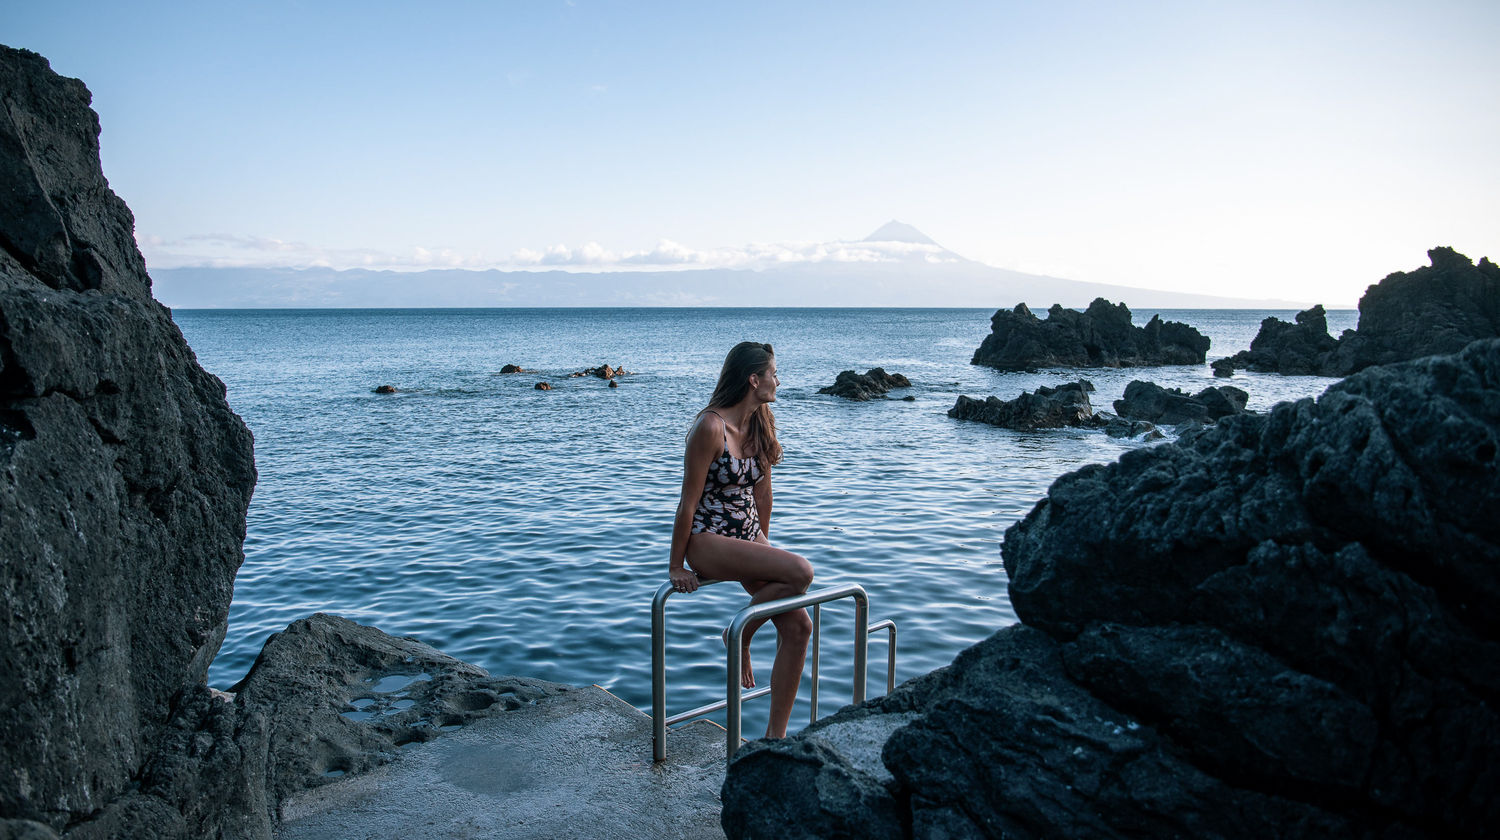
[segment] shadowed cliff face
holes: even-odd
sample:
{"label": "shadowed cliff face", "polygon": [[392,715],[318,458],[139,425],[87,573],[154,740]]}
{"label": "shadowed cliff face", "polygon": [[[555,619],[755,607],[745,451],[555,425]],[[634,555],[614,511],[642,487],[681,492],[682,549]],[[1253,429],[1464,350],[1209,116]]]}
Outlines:
{"label": "shadowed cliff face", "polygon": [[131,784],[167,715],[176,692],[201,681],[223,635],[255,476],[250,432],[226,404],[223,383],[200,368],[167,310],[153,300],[143,261],[133,242],[133,216],[109,187],[99,166],[98,121],[83,83],[58,76],[35,54],[0,46],[0,441],[0,600],[5,607],[0,657],[0,816],[33,819],[61,828],[98,810]]}
{"label": "shadowed cliff face", "polygon": [[[1021,622],[962,652],[952,665],[902,685],[891,696],[847,709],[786,741],[754,743],[735,758],[723,789],[723,824],[730,837],[1481,837],[1500,819],[1500,489],[1500,339],[1472,343],[1460,353],[1364,370],[1313,399],[1281,404],[1265,415],[1236,415],[1169,445],[1131,451],[1111,465],[1090,466],[1060,478],[1025,519],[1007,530],[1003,552],[1012,603]],[[831,747],[853,731],[881,733],[878,743],[842,752]]]}

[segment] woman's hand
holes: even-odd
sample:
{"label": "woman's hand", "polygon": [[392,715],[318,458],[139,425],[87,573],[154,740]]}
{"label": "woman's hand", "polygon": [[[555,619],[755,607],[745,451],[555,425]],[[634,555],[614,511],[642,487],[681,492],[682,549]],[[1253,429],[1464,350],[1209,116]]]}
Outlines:
{"label": "woman's hand", "polygon": [[699,578],[695,573],[685,568],[673,568],[668,572],[675,591],[679,592],[690,593],[696,590],[699,586]]}

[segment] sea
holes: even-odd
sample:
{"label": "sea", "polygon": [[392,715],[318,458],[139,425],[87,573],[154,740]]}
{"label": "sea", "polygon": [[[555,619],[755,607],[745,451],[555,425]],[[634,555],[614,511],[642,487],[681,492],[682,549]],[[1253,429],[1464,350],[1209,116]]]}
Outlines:
{"label": "sea", "polygon": [[[1088,378],[1095,407],[1107,410],[1135,378],[1193,392],[1218,383],[1207,365],[1004,373],[969,363],[989,329],[990,309],[553,309],[177,310],[172,314],[204,367],[225,381],[229,403],[253,431],[258,478],[225,641],[209,672],[210,685],[227,689],[244,676],[268,637],[313,612],[329,612],[420,640],[493,673],[600,686],[647,711],[651,700],[650,603],[666,575],[670,533],[681,481],[685,433],[711,393],[726,350],[743,339],[773,344],[782,383],[774,409],[785,456],[773,474],[772,543],[806,556],[817,570],[813,588],[853,581],[869,594],[870,620],[892,619],[898,627],[897,682],[948,664],[958,652],[1014,622],[1000,548],[1006,528],[1026,515],[1061,475],[1152,443],[1074,429],[1016,432],[945,416],[958,396],[1011,398],[1037,387]],[[720,633],[748,597],[732,583],[672,597],[667,612],[669,714],[723,699],[726,667]],[[853,691],[853,603],[847,599],[825,605],[821,618],[821,715],[848,703]],[[1190,324],[1211,338],[1209,361],[1247,349],[1264,317],[1292,318],[1292,311],[1140,310],[1137,325],[1156,315]],[[913,399],[857,403],[816,393],[844,370],[878,367],[909,377]],[[1252,411],[1320,394],[1334,379],[1239,373],[1227,382],[1247,391]],[[884,693],[888,678],[885,633],[871,637],[868,674],[869,697]],[[767,681],[775,643],[769,624],[751,648],[760,683]],[[605,363],[628,371],[612,389],[600,378],[570,375]],[[745,733],[765,728],[766,699],[746,703]],[[793,728],[809,720],[809,678],[803,678]],[[1331,333],[1356,326],[1356,311],[1329,312]],[[529,372],[501,375],[507,363]]]}

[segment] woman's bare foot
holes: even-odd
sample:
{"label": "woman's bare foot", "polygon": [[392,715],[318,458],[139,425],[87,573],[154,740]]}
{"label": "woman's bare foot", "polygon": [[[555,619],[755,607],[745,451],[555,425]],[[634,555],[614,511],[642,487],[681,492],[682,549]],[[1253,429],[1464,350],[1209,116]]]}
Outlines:
{"label": "woman's bare foot", "polygon": [[[741,657],[742,667],[741,683],[744,688],[754,688],[756,684],[752,668],[750,654],[750,636],[742,638],[742,653]],[[722,641],[727,651],[729,642],[728,637],[728,627],[721,632]]]}

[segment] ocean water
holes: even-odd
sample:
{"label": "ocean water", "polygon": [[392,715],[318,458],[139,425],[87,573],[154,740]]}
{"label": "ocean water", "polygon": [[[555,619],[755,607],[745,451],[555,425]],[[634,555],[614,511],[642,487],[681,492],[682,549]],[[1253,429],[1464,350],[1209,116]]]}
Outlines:
{"label": "ocean water", "polygon": [[[1079,429],[1018,433],[946,417],[958,394],[1005,397],[1084,376],[1096,385],[1095,407],[1108,409],[1134,378],[1194,391],[1216,382],[1205,366],[1003,373],[967,363],[989,329],[989,309],[675,309],[332,310],[176,311],[174,317],[203,365],[227,384],[229,401],[253,431],[259,476],[225,642],[210,672],[210,684],[227,688],[245,674],[267,637],[294,620],[322,610],[414,637],[493,672],[602,686],[643,709],[650,704],[649,601],[664,578],[686,430],[712,390],[725,351],[741,339],[773,343],[783,384],[774,407],[786,455],[775,471],[771,541],[811,559],[820,585],[856,581],[870,592],[871,619],[893,618],[900,627],[897,681],[946,665],[957,652],[1014,621],[999,547],[1005,528],[1025,515],[1059,475],[1146,444]],[[669,712],[712,702],[723,695],[724,657],[718,634],[747,597],[724,583],[670,600],[668,611]],[[852,690],[852,603],[846,600],[824,607],[821,700],[824,714],[847,702]],[[915,401],[853,403],[815,393],[845,369],[874,366],[909,376]],[[1176,310],[1160,314],[1195,326],[1211,337],[1210,360],[1247,348],[1263,317],[1291,312]],[[1252,410],[1320,393],[1334,380],[1240,373],[1231,383],[1248,391]],[[751,649],[762,682],[768,678],[775,636],[768,624]],[[617,387],[568,373],[606,363],[630,370]],[[870,646],[870,697],[885,690],[885,646]],[[745,732],[756,735],[765,725],[765,699],[746,704]],[[1355,326],[1357,312],[1330,312],[1331,332]],[[806,678],[792,724],[806,721]],[[538,372],[497,375],[510,362]],[[383,383],[400,389],[394,396],[371,393]]]}

